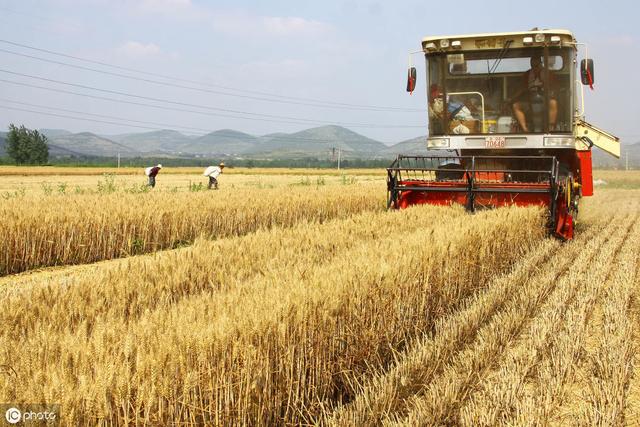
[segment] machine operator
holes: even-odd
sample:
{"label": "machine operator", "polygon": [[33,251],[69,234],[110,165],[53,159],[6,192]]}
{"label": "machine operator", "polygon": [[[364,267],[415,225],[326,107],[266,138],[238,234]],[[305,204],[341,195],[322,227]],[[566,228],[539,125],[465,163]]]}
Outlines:
{"label": "machine operator", "polygon": [[[523,133],[527,133],[531,131],[538,132],[542,132],[542,115],[544,110],[545,90],[546,73],[548,73],[548,69],[542,66],[542,62],[540,56],[533,56],[530,60],[531,69],[523,74],[523,80],[521,88],[512,99],[512,106],[515,117]],[[556,80],[553,74],[549,73],[548,77],[549,87],[549,103],[548,107],[549,129],[553,130],[556,126],[558,110],[555,89],[557,85]],[[531,115],[527,121],[527,114]]]}

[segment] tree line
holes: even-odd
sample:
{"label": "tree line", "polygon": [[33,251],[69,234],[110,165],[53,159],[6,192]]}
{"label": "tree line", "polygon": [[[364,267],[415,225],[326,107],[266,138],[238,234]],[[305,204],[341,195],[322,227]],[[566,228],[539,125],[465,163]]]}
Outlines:
{"label": "tree line", "polygon": [[18,127],[13,124],[9,124],[9,133],[6,136],[6,151],[9,158],[19,165],[38,165],[47,164],[49,157],[49,150],[46,136],[42,134],[37,130],[31,130],[22,125]]}
{"label": "tree line", "polygon": [[[52,164],[64,166],[92,166],[113,167],[118,165],[116,159],[98,156],[65,157],[49,159],[48,141],[45,135],[36,130],[27,129],[24,125],[18,126],[10,124],[8,133],[6,137],[6,152],[9,159],[0,159],[0,164],[14,163],[20,165],[33,165]],[[260,168],[333,168],[337,166],[336,162],[325,159],[310,157],[306,158],[284,159],[242,159],[228,158],[223,160],[232,162],[235,167]],[[207,166],[220,160],[207,158],[171,158],[135,157],[122,159],[121,166],[134,167],[142,167],[157,163],[175,167],[186,166]],[[340,168],[378,168],[388,166],[390,159],[342,159]]]}

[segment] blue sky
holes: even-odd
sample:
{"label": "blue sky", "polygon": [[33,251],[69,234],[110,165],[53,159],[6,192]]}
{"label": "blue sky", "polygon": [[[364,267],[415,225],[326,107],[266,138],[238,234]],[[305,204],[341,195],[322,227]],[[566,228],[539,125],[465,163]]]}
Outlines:
{"label": "blue sky", "polygon": [[[253,134],[291,132],[328,123],[337,123],[389,144],[426,133],[426,114],[422,111],[361,111],[344,104],[423,110],[426,103],[423,58],[416,56],[420,79],[415,93],[410,97],[404,90],[408,51],[418,50],[422,36],[524,30],[534,27],[571,29],[579,41],[587,43],[596,65],[596,90],[587,94],[587,120],[622,137],[623,142],[640,142],[640,129],[637,125],[640,98],[638,6],[632,1],[531,2],[483,1],[430,2],[334,1],[314,2],[290,1],[116,0],[0,0],[0,39],[124,67],[211,84],[198,91],[147,83],[73,68],[0,52],[0,69],[144,97],[132,100],[143,104],[159,104],[147,98],[174,100],[177,111],[114,102],[0,82],[0,105],[77,117],[81,114],[42,109],[38,105],[92,114],[94,119],[123,124],[122,118],[138,121],[123,125],[91,122],[0,108],[0,128],[13,122],[39,128],[60,128],[109,134],[146,131],[136,127],[169,128],[195,133],[231,128]],[[0,79],[132,101],[126,96],[63,85],[0,72]],[[0,49],[140,77],[144,75],[82,62],[0,42]],[[310,100],[331,101],[328,107],[313,106]],[[195,86],[190,83],[172,81],[183,86]],[[256,92],[279,95],[276,99]],[[270,102],[257,98],[267,98],[284,102]],[[163,80],[149,74],[148,79]]]}

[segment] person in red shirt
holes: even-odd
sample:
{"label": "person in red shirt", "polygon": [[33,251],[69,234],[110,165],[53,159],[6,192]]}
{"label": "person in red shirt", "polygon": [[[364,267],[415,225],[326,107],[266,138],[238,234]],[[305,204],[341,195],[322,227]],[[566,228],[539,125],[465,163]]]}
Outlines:
{"label": "person in red shirt", "polygon": [[149,167],[145,170],[146,175],[148,176],[148,184],[151,188],[155,187],[156,181],[156,177],[163,165],[159,164],[157,166]]}
{"label": "person in red shirt", "polygon": [[549,123],[549,127],[552,131],[556,125],[558,110],[555,89],[557,85],[555,77],[549,73],[548,78],[549,88],[546,88],[546,74],[549,70],[542,66],[542,62],[540,56],[533,56],[530,61],[531,69],[524,73],[523,78],[522,87],[513,98],[513,110],[515,117],[523,132],[530,132],[526,114],[535,114],[534,107],[537,103],[544,103],[544,94],[545,90],[549,89],[549,104],[548,109]]}

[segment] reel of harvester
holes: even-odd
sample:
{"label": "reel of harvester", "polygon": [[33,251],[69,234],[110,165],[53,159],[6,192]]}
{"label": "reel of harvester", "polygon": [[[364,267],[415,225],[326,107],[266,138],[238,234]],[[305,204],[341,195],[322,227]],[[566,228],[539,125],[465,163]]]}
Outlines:
{"label": "reel of harvester", "polygon": [[480,209],[514,205],[519,206],[542,206],[548,209],[549,215],[548,228],[552,234],[564,240],[573,239],[574,218],[577,213],[579,186],[574,182],[573,177],[560,175],[560,164],[554,156],[447,156],[404,156],[400,155],[387,170],[387,208],[401,209],[415,204],[450,205],[454,203],[463,205],[470,212]]}

